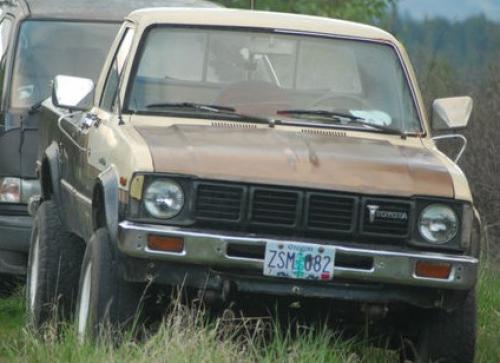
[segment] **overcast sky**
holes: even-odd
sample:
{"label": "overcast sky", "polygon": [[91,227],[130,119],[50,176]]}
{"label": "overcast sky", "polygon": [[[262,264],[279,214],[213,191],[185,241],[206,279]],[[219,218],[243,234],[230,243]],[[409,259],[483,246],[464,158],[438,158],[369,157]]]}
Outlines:
{"label": "overcast sky", "polygon": [[398,4],[401,14],[408,14],[415,18],[420,19],[427,16],[429,17],[442,16],[452,20],[461,20],[473,15],[483,14],[493,20],[500,21],[500,0],[399,0]]}

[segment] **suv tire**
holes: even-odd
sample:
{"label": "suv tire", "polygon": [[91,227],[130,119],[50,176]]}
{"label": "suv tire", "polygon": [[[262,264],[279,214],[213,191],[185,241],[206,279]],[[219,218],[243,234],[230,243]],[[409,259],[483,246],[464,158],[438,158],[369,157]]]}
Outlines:
{"label": "suv tire", "polygon": [[401,353],[401,362],[426,363],[430,362],[451,363],[472,363],[474,360],[476,336],[476,308],[475,290],[470,290],[461,305],[451,312],[439,310],[431,311],[423,311],[419,317],[422,322],[417,324],[418,329],[417,336],[413,339],[413,343],[405,344]]}
{"label": "suv tire", "polygon": [[65,230],[59,215],[56,203],[50,200],[44,202],[39,208],[34,220],[28,262],[26,292],[26,305],[28,320],[33,327],[38,330],[51,319],[60,320],[69,319],[73,314],[77,293],[76,288],[79,276],[81,262],[83,257],[84,245],[79,238]]}
{"label": "suv tire", "polygon": [[109,234],[106,228],[100,228],[93,234],[88,243],[81,268],[77,312],[77,320],[78,336],[82,340],[88,336],[92,339],[97,338],[108,332],[104,329],[111,328],[113,333],[125,328],[131,327],[139,319],[140,307],[143,291],[141,284],[135,284],[124,281],[120,276],[118,270],[118,265],[115,260]]}

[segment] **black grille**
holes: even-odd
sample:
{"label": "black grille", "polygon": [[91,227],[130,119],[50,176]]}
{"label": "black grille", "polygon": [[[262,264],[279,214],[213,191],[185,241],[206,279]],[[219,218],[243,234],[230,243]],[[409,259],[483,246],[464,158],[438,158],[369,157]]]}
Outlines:
{"label": "black grille", "polygon": [[308,205],[307,228],[328,231],[352,232],[354,225],[356,198],[352,197],[348,197],[325,194],[309,194]]}
{"label": "black grille", "polygon": [[[366,242],[365,236],[369,236],[371,240],[378,240],[382,243],[402,243],[409,235],[413,202],[396,199],[362,198],[356,195],[342,194],[292,188],[271,187],[252,185],[200,181],[195,184],[195,200],[193,206],[195,221],[195,227],[221,231],[234,231],[288,237],[309,238],[334,241],[336,239],[341,241]],[[376,207],[377,211],[370,220],[370,212],[368,206]]]}
{"label": "black grille", "polygon": [[199,184],[196,189],[196,202],[195,211],[197,219],[208,220],[232,221],[237,222],[241,220],[243,201],[244,189],[240,186],[234,186],[218,184]]}
{"label": "black grille", "polygon": [[404,237],[408,235],[411,215],[411,204],[407,202],[392,201],[373,199],[366,199],[363,204],[363,216],[362,231],[369,234],[385,236]]}
{"label": "black grille", "polygon": [[287,226],[292,227],[298,224],[299,209],[299,192],[255,188],[257,189],[253,189],[250,218],[250,223],[255,224],[261,224],[279,226]]}

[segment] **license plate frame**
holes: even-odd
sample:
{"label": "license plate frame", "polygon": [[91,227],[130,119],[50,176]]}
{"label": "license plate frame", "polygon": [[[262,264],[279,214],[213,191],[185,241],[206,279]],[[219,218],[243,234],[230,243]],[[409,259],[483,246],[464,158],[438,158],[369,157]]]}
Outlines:
{"label": "license plate frame", "polygon": [[293,279],[301,280],[320,281],[330,281],[334,278],[335,255],[337,250],[333,246],[296,242],[267,241],[266,245],[263,272],[264,276]]}

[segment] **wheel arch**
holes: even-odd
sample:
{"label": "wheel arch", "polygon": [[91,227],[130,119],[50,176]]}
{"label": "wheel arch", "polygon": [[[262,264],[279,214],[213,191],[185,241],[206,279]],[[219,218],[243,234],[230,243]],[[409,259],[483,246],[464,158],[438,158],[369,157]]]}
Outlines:
{"label": "wheel arch", "polygon": [[99,228],[106,227],[112,240],[116,240],[118,230],[119,212],[118,179],[118,175],[116,171],[112,166],[98,175],[92,193],[92,226],[94,231],[98,230]]}
{"label": "wheel arch", "polygon": [[40,173],[41,194],[44,200],[53,200],[60,206],[60,186],[58,182],[60,179],[60,169],[59,171],[60,153],[57,144],[54,142],[46,149],[42,159]]}

